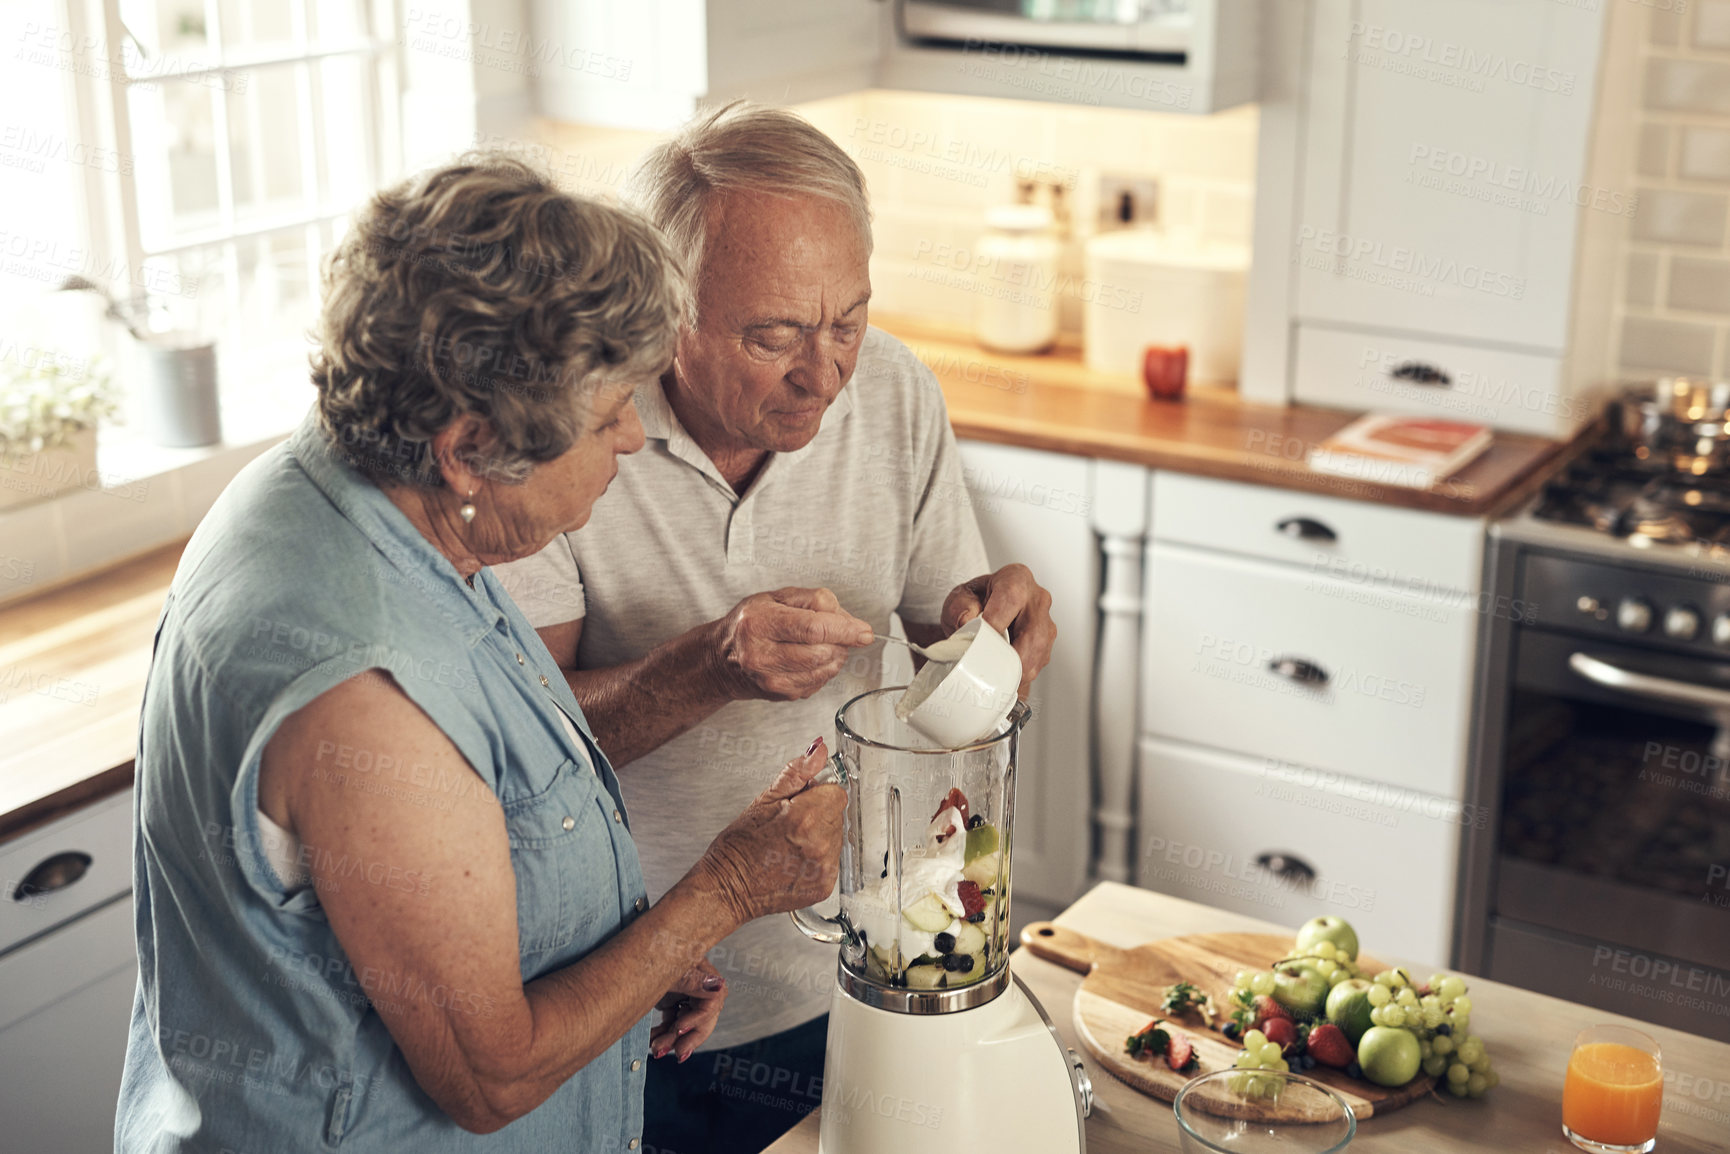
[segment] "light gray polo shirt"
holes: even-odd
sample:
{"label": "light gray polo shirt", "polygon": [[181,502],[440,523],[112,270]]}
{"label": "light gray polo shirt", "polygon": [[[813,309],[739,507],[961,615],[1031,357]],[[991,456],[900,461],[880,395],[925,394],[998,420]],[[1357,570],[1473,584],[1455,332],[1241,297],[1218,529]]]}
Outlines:
{"label": "light gray polo shirt", "polygon": [[[986,558],[940,389],[933,375],[899,340],[869,327],[853,377],[826,412],[817,436],[800,451],[773,454],[743,495],[736,494],[676,419],[658,383],[638,389],[636,403],[648,441],[643,451],[620,460],[620,472],[582,530],[564,535],[533,557],[496,568],[497,575],[535,628],[583,618],[578,668],[604,668],[634,661],[662,642],[727,613],[746,596],[787,586],[828,587],[847,610],[886,634],[892,611],[915,622],[936,623],[952,587],[988,571]],[[883,645],[857,650],[840,675],[805,702],[736,702],[619,771],[649,894],[657,900],[688,871],[717,834],[819,733],[834,747],[834,712],[851,697],[881,684]],[[723,1017],[705,1050],[736,1045],[797,1026],[828,1009],[837,950],[806,940],[783,914],[745,925],[710,954],[731,988]]]}

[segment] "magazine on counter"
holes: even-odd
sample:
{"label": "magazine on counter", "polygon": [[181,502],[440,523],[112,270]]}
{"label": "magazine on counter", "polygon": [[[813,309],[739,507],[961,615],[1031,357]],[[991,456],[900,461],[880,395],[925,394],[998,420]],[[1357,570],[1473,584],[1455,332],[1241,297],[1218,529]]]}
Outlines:
{"label": "magazine on counter", "polygon": [[1308,466],[1316,471],[1370,482],[1422,489],[1433,487],[1482,454],[1492,442],[1493,432],[1486,426],[1437,418],[1372,413],[1354,421],[1316,446],[1308,455]]}

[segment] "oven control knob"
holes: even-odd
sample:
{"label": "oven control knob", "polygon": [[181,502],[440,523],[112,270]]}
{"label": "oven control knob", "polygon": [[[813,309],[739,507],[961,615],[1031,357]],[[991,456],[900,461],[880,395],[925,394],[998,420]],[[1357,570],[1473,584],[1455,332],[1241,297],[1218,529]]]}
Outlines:
{"label": "oven control knob", "polygon": [[1643,633],[1650,629],[1653,621],[1653,609],[1649,602],[1639,598],[1625,598],[1619,602],[1616,612],[1616,621],[1619,628],[1626,632]]}
{"label": "oven control knob", "polygon": [[1700,620],[1698,611],[1691,606],[1675,606],[1666,612],[1663,623],[1664,632],[1668,637],[1678,640],[1693,640],[1699,632]]}
{"label": "oven control knob", "polygon": [[1711,627],[1712,641],[1718,646],[1730,648],[1730,613],[1718,615],[1713,621]]}

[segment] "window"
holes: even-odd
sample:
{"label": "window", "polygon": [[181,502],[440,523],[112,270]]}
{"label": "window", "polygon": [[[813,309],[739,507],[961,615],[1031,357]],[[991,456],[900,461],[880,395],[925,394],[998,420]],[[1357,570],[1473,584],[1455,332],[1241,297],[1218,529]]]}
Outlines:
{"label": "window", "polygon": [[[389,0],[69,0],[70,48],[101,43],[101,69],[86,69],[84,123],[107,122],[120,161],[96,196],[106,212],[110,252],[124,256],[127,295],[148,306],[151,328],[196,330],[220,336],[230,353],[281,354],[301,342],[316,313],[319,261],[339,237],[354,206],[397,171],[396,66]],[[103,22],[99,29],[80,28],[81,18]]]}

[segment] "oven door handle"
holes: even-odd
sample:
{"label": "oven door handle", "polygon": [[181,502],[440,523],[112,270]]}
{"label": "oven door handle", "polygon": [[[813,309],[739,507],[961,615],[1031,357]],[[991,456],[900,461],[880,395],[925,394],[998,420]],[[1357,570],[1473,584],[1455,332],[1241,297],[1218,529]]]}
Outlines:
{"label": "oven door handle", "polygon": [[1730,690],[1715,688],[1678,680],[1634,672],[1581,652],[1574,652],[1569,659],[1568,665],[1578,675],[1599,686],[1641,697],[1670,703],[1699,706],[1730,711]]}

